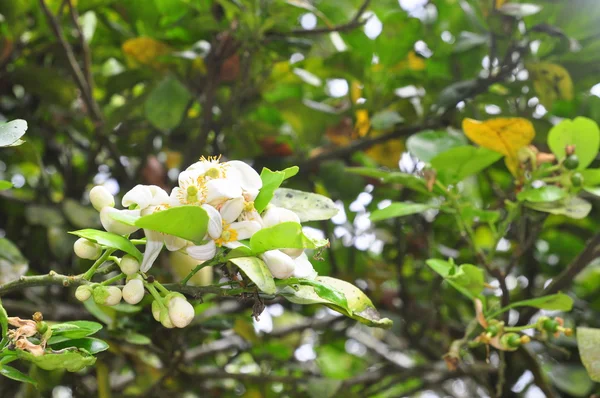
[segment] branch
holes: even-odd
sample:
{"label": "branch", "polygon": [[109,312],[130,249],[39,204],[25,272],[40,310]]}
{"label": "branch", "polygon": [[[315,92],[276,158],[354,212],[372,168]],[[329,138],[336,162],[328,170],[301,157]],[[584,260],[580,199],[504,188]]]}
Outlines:
{"label": "branch", "polygon": [[370,3],[370,0],[365,0],[353,18],[348,23],[327,27],[310,29],[296,29],[286,32],[269,32],[269,36],[283,37],[296,36],[308,36],[317,35],[335,32],[347,32],[363,25],[367,20],[361,20],[361,18]]}

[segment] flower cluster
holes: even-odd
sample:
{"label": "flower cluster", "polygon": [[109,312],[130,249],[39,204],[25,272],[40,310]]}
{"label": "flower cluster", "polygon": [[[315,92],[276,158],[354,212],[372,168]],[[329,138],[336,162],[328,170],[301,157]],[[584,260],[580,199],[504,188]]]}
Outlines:
{"label": "flower cluster", "polygon": [[[270,227],[283,222],[293,222],[300,223],[298,216],[290,210],[270,205],[261,215],[254,207],[254,202],[262,186],[262,181],[258,173],[246,163],[239,161],[220,162],[219,158],[203,158],[180,173],[177,187],[169,194],[157,186],[138,185],[124,195],[122,205],[128,209],[121,210],[114,208],[114,198],[104,187],[96,186],[90,192],[90,199],[94,207],[100,211],[100,218],[103,226],[107,231],[122,235],[130,234],[140,229],[116,220],[111,215],[117,213],[129,216],[139,217],[176,206],[193,205],[202,207],[209,216],[208,230],[203,244],[197,245],[183,239],[155,231],[144,229],[147,241],[143,259],[140,268],[143,273],[149,270],[164,246],[171,251],[183,251],[188,255],[201,262],[213,259],[221,246],[232,250],[242,245],[239,241],[247,239],[263,228]],[[310,262],[302,249],[267,250],[261,257],[268,267],[274,277],[282,279],[292,276],[302,278],[315,278],[316,274]]]}
{"label": "flower cluster", "polygon": [[[22,319],[18,317],[8,317],[8,324],[16,328],[8,331],[7,336],[11,342],[16,348],[30,352],[34,356],[42,356],[45,351],[47,341],[49,337],[47,324],[43,320],[41,313],[37,312],[33,315],[33,320]],[[33,338],[35,342],[28,339]]]}

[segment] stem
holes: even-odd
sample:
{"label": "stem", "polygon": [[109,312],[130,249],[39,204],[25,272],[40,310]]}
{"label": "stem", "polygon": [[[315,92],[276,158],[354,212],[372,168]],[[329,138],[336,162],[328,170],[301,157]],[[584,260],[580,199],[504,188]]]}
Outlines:
{"label": "stem", "polygon": [[530,324],[528,325],[519,326],[511,327],[506,327],[505,326],[504,331],[509,332],[517,332],[522,331],[533,328],[536,328],[537,325],[535,324]]}
{"label": "stem", "polygon": [[165,293],[165,295],[170,293],[170,291],[163,286],[160,282],[156,281],[154,281],[154,286],[158,288],[164,295]]}
{"label": "stem", "polygon": [[123,273],[120,273],[120,274],[116,276],[106,280],[100,283],[102,285],[110,285],[110,284],[119,280],[127,276]]}
{"label": "stem", "polygon": [[115,256],[109,256],[108,259],[109,261],[113,261],[116,264],[120,266],[120,263],[121,259]]}
{"label": "stem", "polygon": [[161,309],[165,309],[166,308],[163,302],[162,297],[160,294],[152,284],[145,282],[144,283],[146,288],[151,294],[158,303]]}
{"label": "stem", "polygon": [[219,256],[215,256],[212,260],[203,262],[197,265],[180,283],[182,285],[186,285],[189,280],[202,268],[210,266],[215,265],[221,262],[221,257]]}
{"label": "stem", "polygon": [[96,261],[89,270],[85,273],[84,274],[82,278],[89,281],[94,275],[99,266],[103,264],[115,250],[116,249],[106,249],[106,250],[102,255],[101,257],[96,260]]}
{"label": "stem", "polygon": [[130,239],[130,242],[135,245],[146,245],[147,242],[145,238],[141,239]]}

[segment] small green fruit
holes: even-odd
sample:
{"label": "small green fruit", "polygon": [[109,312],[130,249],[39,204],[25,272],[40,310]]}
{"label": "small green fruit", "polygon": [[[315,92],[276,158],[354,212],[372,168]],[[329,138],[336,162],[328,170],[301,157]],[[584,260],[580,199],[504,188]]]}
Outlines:
{"label": "small green fruit", "polygon": [[564,164],[565,168],[572,170],[577,169],[579,165],[579,161],[577,156],[573,154],[574,155],[569,155],[565,160],[563,164]]}
{"label": "small green fruit", "polygon": [[582,174],[580,173],[574,173],[571,177],[571,183],[572,183],[574,187],[581,187],[583,184],[584,179]]}

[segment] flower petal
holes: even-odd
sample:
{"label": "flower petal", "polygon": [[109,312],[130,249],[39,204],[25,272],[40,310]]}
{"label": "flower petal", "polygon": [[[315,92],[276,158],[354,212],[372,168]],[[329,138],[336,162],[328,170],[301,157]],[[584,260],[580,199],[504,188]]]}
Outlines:
{"label": "flower petal", "polygon": [[302,253],[301,255],[297,257],[294,261],[295,263],[295,267],[293,272],[293,276],[297,278],[314,279],[316,278],[318,274],[314,269],[306,254]]}
{"label": "flower petal", "polygon": [[262,187],[262,181],[259,174],[250,166],[244,162],[236,160],[225,163],[228,167],[227,174],[228,172],[228,178],[236,179],[244,191],[253,192],[253,191],[258,192]]}
{"label": "flower petal", "polygon": [[191,257],[197,260],[204,261],[211,260],[215,256],[217,248],[215,243],[212,239],[209,242],[203,245],[195,246],[188,246],[186,249],[187,254]]}
{"label": "flower petal", "polygon": [[293,274],[295,266],[295,261],[279,250],[272,250],[266,252],[261,255],[262,260],[263,260],[269,269],[274,278],[285,279],[289,277]]}
{"label": "flower petal", "polygon": [[223,205],[220,210],[221,217],[225,223],[230,224],[235,221],[239,217],[242,212],[244,208],[245,204],[244,198],[240,197],[226,201]]}
{"label": "flower petal", "polygon": [[128,225],[114,219],[109,214],[116,213],[120,213],[137,217],[140,216],[140,209],[132,210],[121,210],[110,207],[104,207],[100,212],[100,220],[102,225],[106,231],[114,233],[120,235],[130,234],[140,229],[137,227]]}
{"label": "flower petal", "polygon": [[201,206],[207,213],[209,217],[207,232],[211,239],[217,239],[221,236],[223,228],[221,214],[212,206],[206,204]]}
{"label": "flower petal", "polygon": [[164,244],[164,240],[163,235],[159,232],[143,229],[147,239],[143,259],[139,269],[143,272],[146,272],[150,269],[160,253],[162,249]]}
{"label": "flower petal", "polygon": [[241,221],[239,222],[235,222],[230,224],[230,228],[237,232],[237,240],[241,240],[249,238],[261,229],[261,225],[255,221]]}
{"label": "flower petal", "polygon": [[224,202],[229,199],[237,198],[242,196],[242,192],[240,186],[234,180],[226,179],[215,179],[207,182],[206,185],[207,192],[206,197],[206,203],[216,206]]}
{"label": "flower petal", "polygon": [[300,223],[300,219],[295,213],[290,210],[280,207],[274,206],[270,206],[262,216],[263,222],[265,227],[269,227],[285,222],[293,222]]}
{"label": "flower petal", "polygon": [[124,195],[122,202],[123,207],[128,207],[136,203],[139,209],[144,209],[151,205],[157,205],[169,202],[169,195],[161,188],[155,185],[137,185]]}
{"label": "flower petal", "polygon": [[164,234],[163,237],[167,250],[172,251],[176,251],[181,249],[186,246],[187,242],[186,240],[175,236]]}

